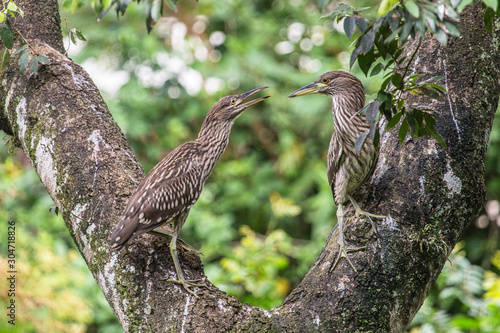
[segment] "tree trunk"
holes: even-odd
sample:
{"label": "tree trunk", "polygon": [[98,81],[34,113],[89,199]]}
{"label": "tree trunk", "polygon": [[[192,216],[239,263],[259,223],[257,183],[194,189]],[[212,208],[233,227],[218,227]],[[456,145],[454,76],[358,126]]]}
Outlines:
{"label": "tree trunk", "polygon": [[[425,38],[412,65],[417,73],[443,76],[448,93],[441,102],[412,97],[420,103],[429,104],[448,124],[438,123],[438,129],[448,144],[445,150],[433,139],[413,139],[408,136],[402,145],[398,142],[397,131],[382,132],[380,158],[372,180],[358,192],[358,201],[365,210],[389,216],[383,220],[376,220],[378,235],[372,234],[368,221],[346,222],[345,230],[349,244],[367,247],[367,251],[349,254],[358,274],[343,259],[332,273],[330,268],[337,254],[336,231],[332,233],[319,257],[302,282],[278,308],[268,311],[245,304],[219,290],[198,290],[199,299],[191,296],[178,285],[165,281],[176,276],[167,245],[157,246],[152,236],[144,236],[133,241],[119,253],[109,252],[108,236],[119,220],[127,199],[144,175],[142,169],[88,74],[64,55],[56,0],[44,1],[17,0],[17,4],[24,10],[24,19],[14,19],[14,25],[29,42],[36,52],[50,57],[50,65],[41,65],[37,74],[18,71],[16,58],[0,78],[0,129],[13,136],[19,147],[24,150],[63,216],[78,248],[112,308],[126,331],[137,332],[179,331],[184,332],[362,332],[403,332],[423,303],[451,251],[485,201],[484,163],[490,130],[498,102],[500,73],[498,23],[492,35],[482,25],[483,12],[479,9],[467,9],[462,16],[462,37],[450,39],[448,47],[443,48],[433,39]],[[189,278],[204,277],[199,258],[189,253],[179,255],[182,265]]]}

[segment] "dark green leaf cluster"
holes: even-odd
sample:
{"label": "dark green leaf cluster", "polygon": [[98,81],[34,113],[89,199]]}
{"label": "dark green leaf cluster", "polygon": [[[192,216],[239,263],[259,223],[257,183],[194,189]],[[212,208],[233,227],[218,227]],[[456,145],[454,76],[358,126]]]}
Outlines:
{"label": "dark green leaf cluster", "polygon": [[[10,62],[12,56],[20,54],[18,62],[21,73],[29,66],[30,71],[34,73],[38,71],[38,63],[49,64],[49,60],[46,56],[40,55],[35,52],[34,53],[30,62],[29,45],[22,35],[14,29],[9,20],[9,16],[14,17],[17,12],[22,18],[23,14],[21,9],[16,6],[12,1],[4,2],[4,9],[0,13],[0,37],[5,47],[0,50],[0,73],[6,70]],[[12,51],[16,41],[19,42],[19,46],[16,50]]]}
{"label": "dark green leaf cluster", "polygon": [[14,18],[16,13],[22,17],[23,15],[23,11],[11,0],[5,0],[1,2],[3,7],[0,11],[0,23],[3,22],[8,19],[9,16]]}
{"label": "dark green leaf cluster", "polygon": [[356,148],[358,152],[369,135],[377,146],[379,142],[378,123],[376,117],[377,109],[388,120],[387,130],[402,122],[399,131],[399,139],[403,141],[409,131],[412,137],[433,136],[442,146],[446,146],[445,142],[436,129],[436,116],[426,106],[409,104],[402,93],[409,92],[416,95],[422,94],[434,99],[440,99],[440,95],[447,91],[437,84],[438,78],[433,78],[420,82],[414,81],[421,75],[415,74],[407,77],[410,65],[416,52],[409,55],[403,55],[404,46],[410,38],[419,41],[427,31],[445,46],[449,35],[458,36],[459,32],[457,25],[458,18],[457,7],[461,4],[460,0],[446,0],[441,2],[413,1],[407,1],[397,5],[384,16],[374,21],[366,19],[362,13],[366,8],[357,9],[347,4],[341,4],[328,14],[323,15],[323,18],[333,18],[338,22],[343,21],[344,32],[349,39],[353,37],[357,28],[361,34],[352,42],[355,47],[351,54],[350,61],[351,68],[357,60],[360,68],[366,76],[374,76],[383,71],[388,71],[374,102],[368,104],[360,113],[367,113],[367,119],[371,125],[370,130],[358,138]]}
{"label": "dark green leaf cluster", "polygon": [[[437,140],[443,147],[446,147],[445,141],[436,129],[436,118],[441,119],[444,123],[444,120],[424,105],[412,104],[408,105],[407,101],[398,94],[396,98],[391,101],[392,105],[390,114],[388,118],[389,120],[386,126],[386,130],[390,129],[400,122],[400,119],[403,118],[398,135],[400,142],[404,140],[409,130],[412,137],[431,136]],[[439,77],[433,77],[427,80],[418,82],[414,81],[421,75],[415,74],[405,78],[399,77],[396,79],[402,88],[402,91],[414,94],[423,94],[433,99],[440,100],[440,95],[446,91],[444,88],[434,83],[445,78]],[[388,93],[384,93],[380,98],[385,98],[389,99],[394,96]],[[391,82],[396,86],[395,82]]]}

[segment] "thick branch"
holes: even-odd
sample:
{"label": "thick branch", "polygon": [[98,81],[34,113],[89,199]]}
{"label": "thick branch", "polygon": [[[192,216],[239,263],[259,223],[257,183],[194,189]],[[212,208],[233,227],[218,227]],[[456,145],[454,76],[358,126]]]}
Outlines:
{"label": "thick branch", "polygon": [[[484,186],[482,178],[487,141],[498,99],[499,59],[493,41],[498,42],[498,34],[490,35],[475,23],[481,21],[481,12],[469,10],[464,18],[462,39],[451,39],[449,48],[443,49],[434,41],[427,39],[416,57],[415,69],[430,75],[444,75],[449,94],[442,102],[431,105],[446,118],[448,126],[441,124],[439,128],[449,146],[444,150],[432,139],[407,140],[399,145],[396,132],[385,133],[382,138],[382,150],[375,176],[360,195],[360,202],[366,210],[391,216],[378,224],[378,236],[369,234],[370,226],[367,222],[348,223],[346,232],[350,242],[367,245],[369,250],[351,255],[360,274],[356,275],[343,261],[333,272],[328,271],[336,254],[336,233],[330,238],[315,264],[300,285],[278,309],[269,312],[241,303],[220,291],[200,290],[198,300],[166,280],[176,276],[167,246],[157,246],[152,235],[135,239],[120,253],[109,253],[108,234],[118,221],[128,197],[143,176],[143,172],[92,81],[82,69],[61,54],[62,47],[56,1],[26,1],[17,1],[26,14],[23,20],[16,20],[15,25],[38,51],[50,58],[50,65],[41,67],[38,74],[18,72],[15,63],[1,77],[2,130],[14,135],[29,158],[54,201],[63,213],[64,219],[81,253],[126,331],[255,332],[357,331],[401,332],[419,308],[468,222],[484,202]],[[202,266],[197,258],[187,252],[179,257],[190,279],[203,276]],[[48,12],[57,19],[44,19]]]}

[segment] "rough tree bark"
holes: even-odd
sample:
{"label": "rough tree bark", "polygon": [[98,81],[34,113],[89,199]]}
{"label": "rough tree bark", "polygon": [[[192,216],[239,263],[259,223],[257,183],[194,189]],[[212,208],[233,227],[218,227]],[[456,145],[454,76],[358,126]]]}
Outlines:
{"label": "rough tree bark", "polygon": [[[367,251],[352,254],[351,258],[358,271],[357,276],[344,260],[333,272],[329,270],[337,252],[336,232],[332,233],[318,259],[302,282],[279,308],[267,311],[244,304],[220,291],[200,290],[198,300],[167,280],[176,276],[167,246],[156,246],[152,236],[140,237],[119,253],[109,253],[108,235],[119,219],[127,198],[144,175],[142,169],[88,74],[64,55],[57,0],[39,1],[17,0],[25,14],[24,19],[14,19],[14,25],[38,52],[50,57],[50,65],[42,65],[38,74],[19,72],[14,62],[0,77],[0,129],[11,135],[28,156],[52,198],[59,208],[79,250],[125,330],[132,332],[180,331],[193,332],[362,332],[402,332],[420,307],[441,270],[449,254],[469,223],[485,202],[485,190],[483,176],[485,155],[490,131],[499,96],[499,25],[497,21],[494,34],[489,34],[482,25],[482,10],[467,9],[462,18],[462,37],[451,39],[448,47],[443,48],[434,39],[425,39],[412,65],[419,73],[444,76],[449,94],[440,102],[433,102],[431,106],[447,120],[438,126],[449,148],[443,149],[432,139],[407,139],[400,145],[395,131],[382,134],[380,159],[372,180],[360,192],[358,199],[367,211],[389,215],[384,221],[378,221],[378,236],[372,235],[367,222],[347,223],[346,232],[349,241],[357,245],[368,245]],[[203,277],[201,262],[187,252],[180,258],[189,278]]]}

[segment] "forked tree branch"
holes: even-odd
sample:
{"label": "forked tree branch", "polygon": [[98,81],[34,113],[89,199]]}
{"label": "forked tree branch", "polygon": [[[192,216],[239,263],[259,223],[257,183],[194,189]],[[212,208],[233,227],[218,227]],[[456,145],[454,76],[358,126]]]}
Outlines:
{"label": "forked tree branch", "polygon": [[[370,183],[364,186],[357,197],[367,211],[388,215],[387,219],[377,221],[378,235],[371,234],[367,221],[346,223],[347,242],[368,246],[367,251],[351,254],[358,275],[343,260],[332,273],[330,267],[337,254],[336,232],[332,234],[311,270],[280,307],[268,312],[243,303],[217,289],[198,291],[198,299],[166,280],[176,276],[167,246],[157,246],[152,235],[133,240],[121,253],[111,253],[108,244],[109,233],[119,220],[127,199],[143,176],[142,169],[88,74],[64,55],[56,0],[40,1],[17,0],[17,4],[25,11],[24,19],[16,18],[13,23],[40,53],[49,57],[51,65],[42,65],[37,73],[20,73],[14,61],[0,79],[0,129],[14,137],[29,158],[52,198],[59,208],[81,254],[125,330],[132,332],[180,331],[191,332],[324,332],[343,331],[402,332],[420,307],[440,272],[449,254],[469,223],[484,203],[485,191],[483,177],[486,149],[499,94],[500,62],[498,51],[499,27],[490,35],[481,25],[483,13],[478,9],[467,9],[462,17],[461,38],[451,38],[447,48],[426,36],[410,68],[430,76],[444,76],[448,94],[441,102],[432,102],[431,107],[448,122],[437,125],[448,146],[445,150],[432,139],[407,139],[400,145],[395,130],[382,135],[379,163]],[[197,257],[185,252],[180,259],[190,279],[203,276],[203,269]],[[429,100],[414,98],[415,103],[429,103]]]}

